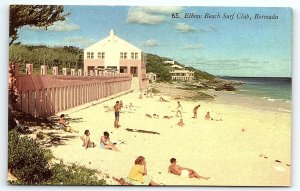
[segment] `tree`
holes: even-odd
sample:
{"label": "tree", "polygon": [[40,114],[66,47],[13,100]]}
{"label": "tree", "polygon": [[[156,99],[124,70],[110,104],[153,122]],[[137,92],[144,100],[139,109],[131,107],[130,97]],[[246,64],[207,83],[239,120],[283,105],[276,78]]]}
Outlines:
{"label": "tree", "polygon": [[54,22],[59,21],[64,21],[65,19],[70,13],[62,13],[64,12],[64,8],[63,6],[51,5],[10,5],[9,29],[10,45],[18,38],[18,32],[21,27],[29,25],[30,26],[34,26],[42,28],[46,28],[52,25],[53,25]]}

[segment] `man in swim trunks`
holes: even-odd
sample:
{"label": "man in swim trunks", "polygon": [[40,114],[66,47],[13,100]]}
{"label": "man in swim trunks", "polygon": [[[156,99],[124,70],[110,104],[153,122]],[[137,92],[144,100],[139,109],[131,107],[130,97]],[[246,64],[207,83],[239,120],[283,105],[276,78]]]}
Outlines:
{"label": "man in swim trunks", "polygon": [[115,115],[114,127],[117,128],[119,127],[119,123],[118,125],[119,122],[119,120],[120,106],[119,101],[117,101],[114,107]]}
{"label": "man in swim trunks", "polygon": [[197,113],[198,109],[200,106],[201,105],[197,105],[196,108],[195,106],[193,110],[194,116],[193,118],[197,119]]}
{"label": "man in swim trunks", "polygon": [[168,172],[179,176],[192,178],[196,178],[200,179],[202,178],[206,180],[210,179],[208,178],[210,177],[204,177],[197,174],[194,170],[176,165],[176,160],[175,158],[171,158],[170,160],[171,164],[169,167]]}

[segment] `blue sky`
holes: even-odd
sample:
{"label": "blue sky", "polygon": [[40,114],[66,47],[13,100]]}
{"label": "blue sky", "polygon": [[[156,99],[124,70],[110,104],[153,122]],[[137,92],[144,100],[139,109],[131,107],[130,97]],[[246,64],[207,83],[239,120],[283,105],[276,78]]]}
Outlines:
{"label": "blue sky", "polygon": [[[116,35],[140,48],[147,53],[153,53],[161,56],[168,57],[188,66],[192,66],[196,68],[216,75],[237,76],[260,76],[291,77],[291,55],[292,13],[290,9],[286,8],[248,8],[202,7],[131,7],[99,6],[65,6],[65,11],[71,13],[66,21],[56,23],[47,30],[36,28],[25,27],[20,30],[18,41],[24,44],[44,44],[52,46],[61,46],[70,45],[84,48],[106,37],[111,29],[115,30]],[[254,19],[256,14],[273,16],[275,14],[279,18],[274,20],[266,19]],[[183,18],[186,13],[192,13],[196,15],[202,15],[201,19],[191,18]],[[211,15],[215,15],[219,13],[222,17],[213,19],[209,18],[203,18],[206,13]],[[250,15],[251,19],[237,19],[238,14]],[[224,14],[228,15],[235,14],[232,20],[222,18]],[[179,13],[180,18],[172,18],[172,13]]]}

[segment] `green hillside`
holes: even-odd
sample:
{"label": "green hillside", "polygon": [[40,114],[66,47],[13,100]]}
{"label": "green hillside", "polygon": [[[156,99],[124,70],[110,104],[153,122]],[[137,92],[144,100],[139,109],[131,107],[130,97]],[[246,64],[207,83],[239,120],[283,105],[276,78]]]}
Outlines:
{"label": "green hillside", "polygon": [[[40,65],[47,64],[49,69],[54,66],[60,66],[59,69],[61,71],[62,67],[73,68],[83,68],[83,50],[76,47],[71,46],[57,47],[49,47],[44,45],[36,46],[30,45],[14,44],[9,47],[9,61],[12,62],[18,63],[20,67],[20,71],[23,72],[25,71],[25,63],[32,63],[34,67],[34,73],[38,74],[40,69]],[[49,73],[52,70],[48,70]]]}
{"label": "green hillside", "polygon": [[[63,67],[72,68],[83,68],[83,50],[76,47],[71,46],[57,47],[50,47],[43,45],[38,46],[17,44],[14,44],[9,47],[9,61],[19,63],[20,68],[21,72],[25,72],[25,64],[30,63],[34,64],[34,73],[39,74],[40,70],[40,65],[46,64],[50,69],[53,66],[59,66],[60,71]],[[170,58],[162,57],[149,53],[147,56],[147,73],[150,72],[157,74],[157,81],[171,82],[171,74],[168,72],[174,69],[170,65],[164,64],[164,61],[171,60]],[[192,67],[186,67],[186,69],[194,71],[196,80],[205,79],[213,79],[214,76],[210,74],[196,69]],[[175,64],[182,66],[183,65],[175,61]],[[47,71],[51,73],[51,70]]]}
{"label": "green hillside", "polygon": [[[169,82],[171,81],[171,75],[168,71],[175,70],[167,64],[164,64],[164,61],[171,60],[170,58],[162,57],[152,54],[148,53],[147,56],[147,73],[150,72],[157,74],[157,80],[158,82],[162,81]],[[215,78],[214,76],[206,72],[196,69],[192,67],[186,67],[187,71],[188,70],[194,71],[195,80],[206,79],[210,79],[208,80]],[[179,65],[183,67],[184,67],[184,65],[179,63],[176,61],[175,60],[175,64]]]}

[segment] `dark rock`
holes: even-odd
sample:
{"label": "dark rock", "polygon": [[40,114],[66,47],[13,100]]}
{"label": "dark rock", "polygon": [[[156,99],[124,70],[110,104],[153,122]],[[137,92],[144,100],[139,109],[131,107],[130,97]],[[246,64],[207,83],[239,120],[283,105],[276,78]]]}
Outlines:
{"label": "dark rock", "polygon": [[228,84],[224,85],[221,85],[215,88],[216,91],[221,91],[225,90],[226,91],[236,91],[236,88],[231,85],[226,85]]}

